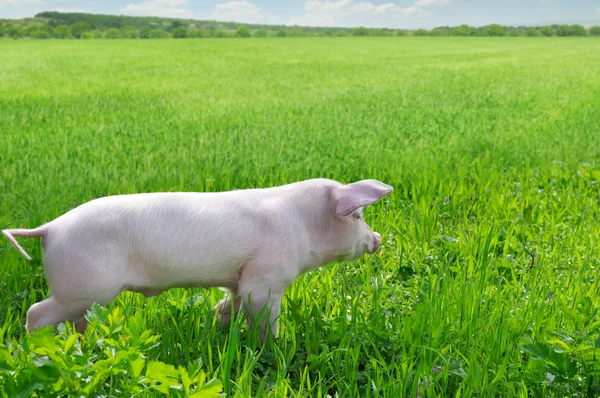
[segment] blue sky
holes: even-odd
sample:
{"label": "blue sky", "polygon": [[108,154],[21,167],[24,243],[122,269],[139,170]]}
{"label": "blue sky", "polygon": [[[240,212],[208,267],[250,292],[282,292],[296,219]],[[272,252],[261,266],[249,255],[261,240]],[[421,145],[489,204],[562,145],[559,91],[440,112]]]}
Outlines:
{"label": "blue sky", "polygon": [[477,26],[492,23],[511,25],[523,24],[564,23],[600,24],[600,0],[371,0],[238,0],[234,1],[162,0],[82,0],[0,0],[0,18],[17,18],[33,16],[37,12],[51,10],[131,15],[151,15],[158,16],[276,24],[322,26],[358,26],[400,28],[429,28],[442,25],[457,25],[466,23]]}

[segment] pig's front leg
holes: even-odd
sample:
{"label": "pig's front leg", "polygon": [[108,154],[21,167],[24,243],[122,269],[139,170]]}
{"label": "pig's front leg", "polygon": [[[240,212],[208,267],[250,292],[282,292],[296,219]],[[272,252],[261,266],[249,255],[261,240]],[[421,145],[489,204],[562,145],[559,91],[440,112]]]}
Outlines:
{"label": "pig's front leg", "polygon": [[87,319],[84,317],[75,323],[75,327],[77,332],[81,334],[84,334],[88,323]]}
{"label": "pig's front leg", "polygon": [[253,330],[255,323],[259,323],[261,343],[266,343],[271,334],[275,339],[278,334],[278,327],[281,303],[283,292],[278,293],[274,292],[262,291],[255,293],[242,298],[249,328]]}
{"label": "pig's front leg", "polygon": [[280,275],[260,272],[265,270],[265,268],[258,269],[248,267],[243,273],[240,282],[239,289],[240,297],[244,307],[249,328],[252,329],[257,322],[260,328],[260,336],[263,343],[267,342],[269,335],[277,338],[281,302],[284,291],[288,284],[288,278],[280,278]]}

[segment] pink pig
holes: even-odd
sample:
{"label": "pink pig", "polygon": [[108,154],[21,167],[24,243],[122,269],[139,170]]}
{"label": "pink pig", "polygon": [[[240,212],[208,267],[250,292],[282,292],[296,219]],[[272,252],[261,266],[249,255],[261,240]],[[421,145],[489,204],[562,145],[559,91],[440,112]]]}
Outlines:
{"label": "pink pig", "polygon": [[[232,299],[235,312],[243,305],[250,323],[258,321],[263,341],[271,333],[276,336],[282,296],[286,288],[302,273],[329,263],[357,259],[365,253],[374,253],[380,245],[381,236],[369,228],[362,217],[362,207],[372,204],[391,192],[393,188],[376,180],[365,180],[346,185],[327,179],[314,179],[273,188],[240,190],[215,193],[156,193],[110,196],[90,201],[35,229],[18,229],[2,230],[3,234],[27,259],[31,259],[13,237],[41,237],[45,266],[52,296],[48,299],[33,305],[26,314],[28,331],[47,325],[55,325],[66,320],[75,322],[78,330],[83,333],[86,323],[83,316],[93,303],[105,305],[126,289],[152,296],[174,287],[225,287],[232,293],[215,307],[223,325],[231,320]],[[264,307],[268,311],[265,317],[256,317]]]}

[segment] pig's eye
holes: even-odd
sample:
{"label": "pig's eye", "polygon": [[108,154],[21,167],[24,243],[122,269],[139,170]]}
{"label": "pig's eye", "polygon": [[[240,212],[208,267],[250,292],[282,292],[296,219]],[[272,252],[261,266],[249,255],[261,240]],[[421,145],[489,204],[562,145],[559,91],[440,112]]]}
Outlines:
{"label": "pig's eye", "polygon": [[359,213],[354,213],[354,217],[355,219],[360,220],[361,216]]}

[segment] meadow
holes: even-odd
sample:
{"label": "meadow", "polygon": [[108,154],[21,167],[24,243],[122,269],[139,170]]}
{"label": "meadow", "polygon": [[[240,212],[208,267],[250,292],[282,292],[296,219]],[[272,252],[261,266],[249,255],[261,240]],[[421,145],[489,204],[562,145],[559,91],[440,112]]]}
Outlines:
{"label": "meadow", "polygon": [[487,396],[597,396],[600,392],[600,219],[600,40],[541,38],[301,38],[253,40],[103,41],[0,41],[0,227],[36,227],[88,200],[107,195],[156,191],[212,191],[271,186],[323,176],[345,182],[374,177],[395,187],[395,193],[365,211],[366,221],[384,237],[380,252],[355,262],[333,265],[304,275],[289,288],[283,301],[279,340],[262,348],[241,319],[224,330],[215,329],[211,307],[224,295],[219,289],[175,289],[151,299],[127,292],[106,308],[93,308],[87,333],[79,338],[70,324],[26,335],[24,327],[28,306],[48,296],[39,240],[19,240],[35,260],[28,262],[5,240],[0,240],[0,396],[210,396],[222,392],[230,396],[316,397]]}

